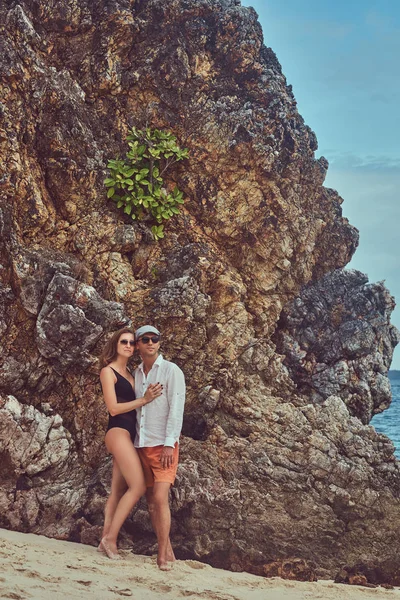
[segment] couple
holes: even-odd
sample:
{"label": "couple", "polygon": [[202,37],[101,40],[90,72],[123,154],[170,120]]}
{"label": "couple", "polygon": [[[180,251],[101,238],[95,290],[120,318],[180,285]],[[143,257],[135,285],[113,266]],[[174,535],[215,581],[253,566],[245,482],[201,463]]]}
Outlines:
{"label": "couple", "polygon": [[[111,492],[106,504],[103,534],[99,547],[110,559],[120,559],[117,548],[117,536],[124,522],[141,496],[145,493],[152,524],[157,536],[158,544],[157,565],[162,570],[170,570],[175,559],[169,537],[171,522],[169,503],[169,490],[175,479],[178,462],[178,442],[182,424],[185,396],[185,382],[183,373],[176,364],[165,360],[159,352],[160,344],[160,333],[154,326],[146,325],[141,327],[134,333],[128,328],[124,328],[114,334],[106,345],[100,359],[101,368],[100,377],[104,398],[109,414],[109,421],[105,438],[106,447],[113,457]],[[128,368],[128,363],[136,347],[143,361],[136,370],[134,379]]]}

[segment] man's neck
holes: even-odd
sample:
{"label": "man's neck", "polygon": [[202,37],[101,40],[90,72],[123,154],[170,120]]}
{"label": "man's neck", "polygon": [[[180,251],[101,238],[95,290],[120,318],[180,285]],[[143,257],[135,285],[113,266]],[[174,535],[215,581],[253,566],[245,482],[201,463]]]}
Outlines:
{"label": "man's neck", "polygon": [[147,375],[156,361],[159,355],[160,354],[158,354],[153,357],[147,358],[148,359],[143,359],[143,369],[145,374]]}

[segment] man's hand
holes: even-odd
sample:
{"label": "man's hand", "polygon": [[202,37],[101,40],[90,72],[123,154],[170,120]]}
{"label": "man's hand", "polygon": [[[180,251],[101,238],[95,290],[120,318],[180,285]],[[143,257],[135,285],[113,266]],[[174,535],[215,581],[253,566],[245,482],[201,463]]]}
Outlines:
{"label": "man's hand", "polygon": [[174,457],[174,448],[166,446],[165,445],[161,453],[160,459],[161,465],[163,469],[167,469],[173,465]]}

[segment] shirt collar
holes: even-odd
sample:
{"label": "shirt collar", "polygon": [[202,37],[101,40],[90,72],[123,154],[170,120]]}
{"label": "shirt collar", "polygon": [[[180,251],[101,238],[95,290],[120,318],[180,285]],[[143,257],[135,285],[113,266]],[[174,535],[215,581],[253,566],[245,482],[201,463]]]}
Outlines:
{"label": "shirt collar", "polygon": [[[159,355],[154,363],[152,368],[156,365],[157,367],[161,365],[164,359],[163,358],[162,354],[159,354]],[[138,368],[144,373],[144,364],[145,363],[141,362]]]}

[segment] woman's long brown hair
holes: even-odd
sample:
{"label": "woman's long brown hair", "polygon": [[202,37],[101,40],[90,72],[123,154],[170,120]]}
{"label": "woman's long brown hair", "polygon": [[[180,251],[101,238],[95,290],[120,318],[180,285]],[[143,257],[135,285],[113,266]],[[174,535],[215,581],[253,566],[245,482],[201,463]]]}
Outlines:
{"label": "woman's long brown hair", "polygon": [[134,337],[134,333],[129,327],[125,327],[115,332],[112,336],[107,342],[99,358],[99,364],[100,370],[104,367],[111,363],[117,356],[117,346],[119,339],[122,334],[127,333],[132,334]]}

